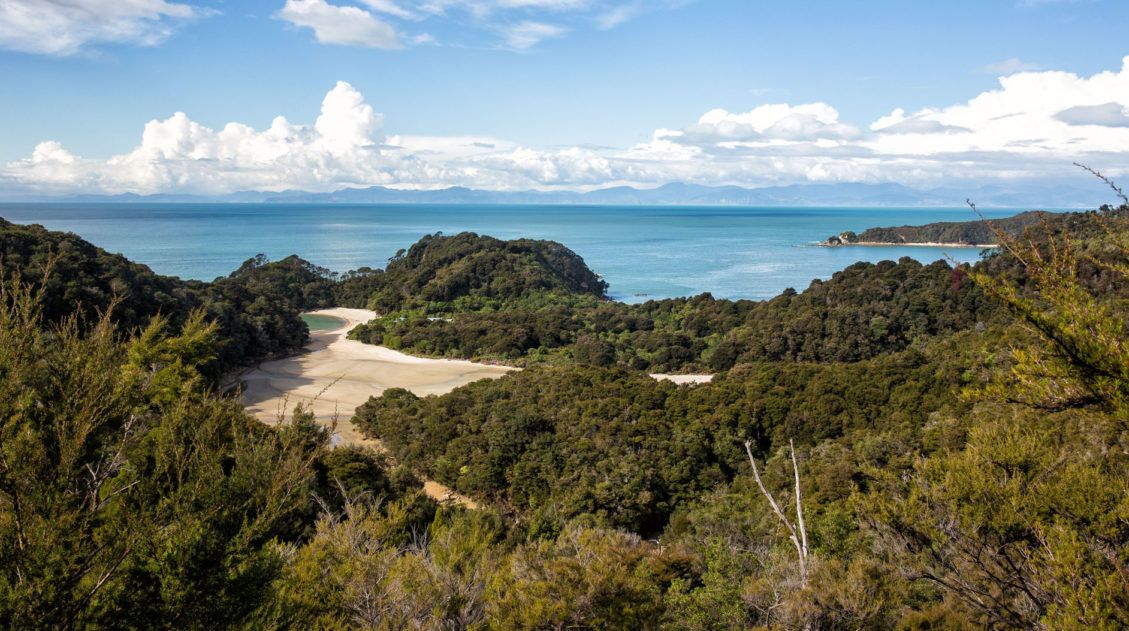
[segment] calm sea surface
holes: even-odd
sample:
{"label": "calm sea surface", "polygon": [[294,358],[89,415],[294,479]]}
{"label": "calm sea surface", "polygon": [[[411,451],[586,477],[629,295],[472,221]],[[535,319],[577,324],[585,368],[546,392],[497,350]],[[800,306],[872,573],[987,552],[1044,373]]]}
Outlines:
{"label": "calm sea surface", "polygon": [[[0,216],[17,223],[38,223],[55,230],[71,231],[102,247],[148,265],[160,273],[207,280],[227,274],[258,252],[277,260],[292,253],[338,272],[363,266],[383,267],[388,258],[428,233],[470,231],[502,238],[528,237],[557,240],[582,255],[588,265],[609,282],[612,296],[630,302],[711,292],[718,298],[770,298],[789,286],[801,291],[815,278],[824,279],[853,262],[911,257],[926,262],[948,257],[964,262],[978,259],[978,249],[907,247],[816,247],[811,244],[839,232],[874,227],[976,219],[969,209],[752,208],[667,206],[656,207],[490,206],[466,205],[291,205],[269,204],[0,204]],[[1018,210],[987,210],[989,218],[1013,215]]]}

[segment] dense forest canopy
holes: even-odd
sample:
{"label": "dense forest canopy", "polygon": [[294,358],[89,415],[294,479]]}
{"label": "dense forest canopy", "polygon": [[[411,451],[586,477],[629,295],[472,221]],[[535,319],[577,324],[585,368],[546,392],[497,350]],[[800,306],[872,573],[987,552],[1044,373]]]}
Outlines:
{"label": "dense forest canopy", "polygon": [[[577,294],[603,299],[608,285],[586,266],[581,258],[563,245],[550,241],[523,239],[505,241],[466,232],[452,236],[438,234],[425,236],[406,250],[402,250],[390,259],[383,273],[375,272],[354,274],[343,282],[342,292],[353,304],[347,306],[367,307],[382,313],[425,307],[434,303],[457,304],[467,308],[482,308],[524,298],[535,293]],[[359,295],[351,285],[358,285],[370,292],[366,295]]]}
{"label": "dense forest canopy", "polygon": [[954,269],[941,260],[927,266],[906,257],[897,262],[856,263],[825,281],[816,281],[801,293],[789,291],[769,301],[717,300],[708,294],[633,305],[575,297],[532,297],[497,308],[448,313],[440,319],[429,315],[440,311],[393,312],[354,330],[353,338],[425,355],[502,360],[529,365],[543,362],[619,366],[655,372],[710,372],[729,369],[738,363],[754,361],[855,361],[903,349],[919,338],[955,332],[992,319],[996,311],[980,289],[967,279],[968,267]]}
{"label": "dense forest canopy", "polygon": [[127,332],[146,326],[154,316],[163,315],[177,328],[196,310],[201,310],[218,325],[217,335],[221,343],[206,371],[215,379],[222,372],[271,356],[296,352],[305,344],[309,330],[299,317],[300,312],[334,304],[332,274],[293,256],[273,263],[260,256],[250,259],[229,276],[208,283],[158,275],[149,268],[95,246],[73,234],[47,230],[39,225],[18,225],[0,219],[0,268],[8,279],[14,276],[43,289],[41,296],[43,319],[54,324],[75,313],[86,322],[97,322],[99,314],[107,314],[120,331]]}
{"label": "dense forest canopy", "polygon": [[[942,260],[925,265],[911,259],[853,264],[825,281],[817,280],[801,292],[789,290],[768,301],[718,300],[708,294],[629,305],[601,299],[586,293],[545,292],[537,288],[493,300],[437,300],[391,311],[377,310],[381,317],[352,331],[352,338],[421,355],[505,361],[519,365],[554,364],[614,365],[653,372],[710,372],[727,370],[740,363],[788,360],[826,362],[857,361],[908,348],[915,342],[997,322],[1002,314],[997,305],[969,275],[981,272],[1018,281],[1022,277],[1021,262],[1006,253],[990,253],[977,265],[952,267]],[[1085,239],[1097,239],[1101,230],[1092,213],[1059,214],[1025,213],[1006,226],[1024,226],[1048,237],[1067,231]],[[1092,269],[1086,282],[1115,282],[1106,271]]]}
{"label": "dense forest canopy", "polygon": [[[1129,283],[1129,206],[1045,217],[1019,237],[996,232],[1004,247],[971,267],[903,261],[853,265],[824,282],[762,302],[688,298],[626,306],[606,299],[603,283],[562,245],[463,235],[427,238],[380,269],[335,275],[295,257],[272,263],[256,256],[229,276],[205,284],[164,277],[74,237],[29,226],[0,225],[5,281],[0,292],[0,625],[7,628],[126,627],[586,629],[1123,628],[1129,624]],[[428,398],[395,388],[359,407],[353,421],[390,451],[337,447],[300,407],[285,424],[262,425],[210,387],[216,368],[296,348],[306,339],[297,312],[331,304],[372,305],[382,316],[357,336],[429,354],[509,358],[527,369]],[[420,476],[434,477],[475,498],[477,510],[438,505],[420,495]],[[804,567],[766,493],[790,516],[802,503],[807,554]],[[710,384],[682,387],[646,376],[653,369],[717,371]]]}

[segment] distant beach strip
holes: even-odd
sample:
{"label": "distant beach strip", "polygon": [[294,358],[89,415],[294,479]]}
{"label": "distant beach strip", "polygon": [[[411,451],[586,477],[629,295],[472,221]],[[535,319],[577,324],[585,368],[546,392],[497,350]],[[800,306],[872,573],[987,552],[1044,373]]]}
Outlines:
{"label": "distant beach strip", "polygon": [[990,249],[998,247],[996,243],[980,244],[936,242],[884,242],[870,241],[838,242],[822,241],[811,244],[822,247],[849,247],[853,246],[870,247],[894,247],[898,246],[911,247],[955,248],[976,249]]}

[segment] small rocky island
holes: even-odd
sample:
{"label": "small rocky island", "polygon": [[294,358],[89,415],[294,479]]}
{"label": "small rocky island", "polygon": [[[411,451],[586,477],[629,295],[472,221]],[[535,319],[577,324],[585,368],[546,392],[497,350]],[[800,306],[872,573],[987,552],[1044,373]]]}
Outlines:
{"label": "small rocky island", "polygon": [[982,220],[962,222],[938,222],[917,226],[879,227],[867,229],[860,234],[853,231],[846,231],[829,237],[821,244],[827,246],[868,245],[904,245],[982,247],[993,247],[997,244],[994,228],[1010,235],[1019,235],[1027,228],[1043,220],[1049,213],[1045,211],[1027,211],[1014,216],[989,222]]}

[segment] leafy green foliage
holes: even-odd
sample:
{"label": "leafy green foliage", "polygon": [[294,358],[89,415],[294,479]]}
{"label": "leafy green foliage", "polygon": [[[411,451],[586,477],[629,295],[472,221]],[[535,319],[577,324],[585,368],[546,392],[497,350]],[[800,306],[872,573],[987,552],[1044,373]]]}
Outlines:
{"label": "leafy green foliage", "polygon": [[560,520],[581,514],[595,515],[610,525],[645,533],[661,529],[677,505],[732,477],[742,466],[740,439],[753,436],[764,451],[793,438],[813,442],[876,429],[875,419],[881,419],[883,430],[912,437],[931,412],[951,400],[962,375],[953,367],[941,372],[922,353],[910,351],[878,361],[847,365],[787,364],[750,364],[711,384],[690,388],[652,380],[644,374],[624,370],[581,367],[562,369],[532,368],[497,380],[476,382],[441,397],[419,398],[405,390],[394,389],[358,408],[354,423],[362,430],[382,439],[397,458],[472,496],[494,499],[522,511],[534,511],[539,519]]}

